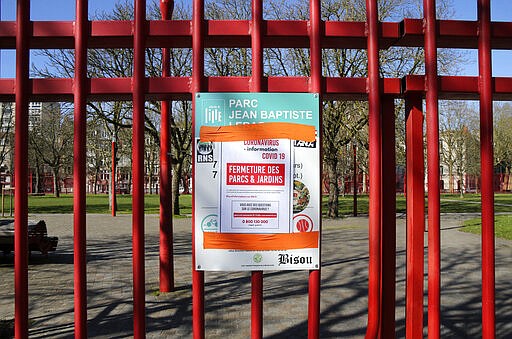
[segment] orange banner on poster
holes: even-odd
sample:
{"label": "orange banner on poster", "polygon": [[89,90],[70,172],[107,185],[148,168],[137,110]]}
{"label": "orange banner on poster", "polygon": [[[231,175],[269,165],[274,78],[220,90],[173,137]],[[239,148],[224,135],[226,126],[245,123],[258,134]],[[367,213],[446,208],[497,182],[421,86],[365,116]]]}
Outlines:
{"label": "orange banner on poster", "polygon": [[200,126],[200,142],[214,142],[237,141],[251,140],[270,139],[281,139],[300,140],[310,142],[315,141],[315,127],[311,125],[307,125],[294,123],[280,122],[268,122],[270,123],[249,124],[245,124],[225,126]]}
{"label": "orange banner on poster", "polygon": [[290,233],[264,234],[252,234],[228,233],[204,232],[204,249],[222,249],[245,250],[253,251],[274,250],[285,250],[311,248],[318,248],[319,240],[319,231],[312,232]]}

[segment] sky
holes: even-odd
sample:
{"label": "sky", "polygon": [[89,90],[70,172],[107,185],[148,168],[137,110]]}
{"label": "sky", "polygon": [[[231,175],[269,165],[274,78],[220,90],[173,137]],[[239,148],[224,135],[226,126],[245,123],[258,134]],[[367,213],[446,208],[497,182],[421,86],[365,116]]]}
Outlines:
{"label": "sky", "polygon": [[[56,20],[69,21],[74,20],[75,12],[75,0],[31,0],[31,20]],[[493,76],[497,76],[512,77],[512,51],[508,50],[493,51]],[[477,14],[476,4],[478,0],[452,0],[454,11],[453,19],[462,20],[476,20]],[[512,0],[491,0],[491,20],[496,21],[512,21]],[[5,78],[10,78],[14,77],[14,61],[15,55],[14,51],[1,50],[1,56],[0,77]],[[467,51],[468,64],[464,66],[461,75],[467,75],[474,76],[478,74],[477,50]],[[15,20],[15,6],[16,0],[0,0],[0,14],[2,20]],[[113,6],[116,0],[89,0],[89,17],[100,11],[109,11]],[[31,55],[31,63],[37,63],[42,61]]]}

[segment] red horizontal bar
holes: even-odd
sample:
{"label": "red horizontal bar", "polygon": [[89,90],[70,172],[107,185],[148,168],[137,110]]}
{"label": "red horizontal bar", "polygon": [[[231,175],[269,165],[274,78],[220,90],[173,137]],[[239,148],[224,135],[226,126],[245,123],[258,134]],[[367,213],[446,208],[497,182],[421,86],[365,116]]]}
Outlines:
{"label": "red horizontal bar", "polygon": [[15,96],[14,98],[15,88],[15,79],[10,78],[12,79],[0,79],[0,101],[3,102],[14,102]]}
{"label": "red horizontal bar", "polygon": [[309,48],[309,38],[307,25],[307,21],[299,21],[295,20],[285,21],[270,20],[262,22],[262,47],[301,48]]}
{"label": "red horizontal bar", "polygon": [[[309,48],[309,35],[307,21],[264,21],[262,29],[264,33],[262,37],[262,48]],[[206,21],[207,33],[205,37],[205,47],[228,47],[251,48],[250,22],[246,20],[212,20]],[[133,48],[133,21],[128,21],[89,21],[90,36],[88,42],[88,48]],[[148,22],[148,33],[146,46],[156,48],[170,47],[181,48],[191,48],[191,25],[189,20],[176,20],[168,21],[154,20]],[[74,25],[72,21],[33,21],[32,26],[32,36],[29,43],[32,49],[49,48],[74,48]],[[365,22],[324,22],[326,33],[322,40],[322,48],[365,48],[366,41]],[[0,49],[15,49],[15,22],[0,22]],[[382,48],[387,48],[400,37],[398,23],[381,23],[383,34],[380,42]]]}
{"label": "red horizontal bar", "polygon": [[[440,99],[478,100],[478,77],[464,76],[438,76],[439,96]],[[419,92],[426,93],[424,76],[420,75],[413,75],[404,77],[403,87],[402,91],[405,93],[412,92]],[[512,96],[512,91],[508,95]]]}
{"label": "red horizontal bar", "polygon": [[[323,48],[351,48],[364,49],[367,47],[366,36],[366,22],[347,22],[329,21],[325,23],[325,35],[322,45]],[[395,44],[401,36],[400,33],[400,23],[384,22],[379,24],[379,30],[381,33],[381,37],[379,41],[380,48],[386,49]]]}
{"label": "red horizontal bar", "polygon": [[[174,77],[164,78],[146,78],[146,100],[181,99],[191,99],[190,77]],[[129,100],[131,96],[131,78],[94,78],[88,80],[88,99],[108,101],[113,100]],[[366,87],[366,78],[322,78],[322,86],[325,99],[366,100],[367,96]],[[73,80],[68,78],[37,79],[31,79],[32,89],[31,100],[46,101],[72,101],[73,89]],[[464,76],[443,76],[438,78],[439,84],[440,98],[445,99],[478,100],[478,77]],[[391,78],[382,79],[383,93],[397,98],[408,92],[416,92],[425,93],[425,83],[424,76],[418,75],[410,75],[403,79]],[[309,92],[309,77],[269,77],[263,79],[262,90],[270,92]],[[250,77],[208,77],[205,81],[205,90],[212,92],[249,92]],[[512,77],[493,78],[494,100],[512,100]],[[0,79],[0,102],[13,102],[15,93],[15,79]]]}
{"label": "red horizontal bar", "polygon": [[87,47],[91,48],[133,48],[133,25],[132,21],[90,21],[91,32]]}
{"label": "red horizontal bar", "polygon": [[510,77],[497,77],[492,79],[493,81],[493,86],[494,90],[493,95],[493,100],[498,100],[502,101],[505,100],[507,101],[512,100],[512,78]]}
{"label": "red horizontal bar", "polygon": [[249,21],[245,20],[208,20],[207,23],[207,30],[206,35],[227,36],[231,36],[244,35],[248,36],[250,34],[249,27]]}
{"label": "red horizontal bar", "polygon": [[233,77],[211,77],[207,78],[207,92],[250,92],[249,82],[251,77],[237,77],[231,76]]}
{"label": "red horizontal bar", "polygon": [[152,37],[168,37],[172,36],[179,37],[191,37],[191,28],[190,21],[186,20],[171,20],[165,21],[159,20],[157,21],[153,20],[148,22],[149,26],[149,30]]}
{"label": "red horizontal bar", "polygon": [[[2,39],[9,38],[14,38],[16,34],[16,29],[15,22],[13,21],[0,21],[0,42],[5,40]],[[3,44],[0,43],[0,45],[3,49]],[[15,47],[10,47],[13,48]]]}
{"label": "red horizontal bar", "polygon": [[512,45],[512,22],[495,22],[491,25],[492,29],[491,33],[492,35],[491,42],[491,47],[497,49],[510,49]]}
{"label": "red horizontal bar", "polygon": [[30,80],[32,87],[33,99],[37,99],[43,101],[46,96],[52,97],[53,101],[73,101],[73,79],[64,78],[62,79],[50,78],[52,79],[34,79]]}
{"label": "red horizontal bar", "polygon": [[[307,21],[278,21],[271,20],[263,22],[263,30],[262,43],[264,48],[309,48],[309,38]],[[207,33],[205,40],[205,47],[231,47],[250,48],[250,23],[245,20],[206,20]],[[133,21],[91,21],[88,48],[133,48]],[[154,20],[148,22],[147,47],[166,47],[191,48],[191,25],[189,20],[174,20],[170,21]],[[30,45],[31,49],[50,48],[74,48],[73,22],[69,21],[32,21]],[[387,48],[391,46],[423,47],[423,19],[404,19],[401,23],[386,22],[380,23],[381,36],[379,40],[380,48]],[[365,22],[342,22],[328,21],[323,23],[325,32],[322,37],[322,48],[365,48],[366,44]],[[477,48],[477,21],[440,20],[438,24],[438,48]],[[512,49],[512,22],[493,22],[491,47],[495,49]],[[15,49],[15,21],[1,21],[0,26],[0,49]]]}
{"label": "red horizontal bar", "polygon": [[274,36],[278,37],[289,36],[308,36],[307,21],[289,20],[290,21],[274,20],[270,20],[268,21],[264,21],[263,23],[265,27],[263,32],[268,36]]}
{"label": "red horizontal bar", "polygon": [[[478,21],[445,20],[437,21],[438,29],[438,48],[447,48],[477,49],[478,45]],[[399,46],[420,47],[424,47],[423,28],[423,19],[405,19],[401,22],[402,38],[395,44]],[[494,49],[508,49],[512,48],[512,22],[494,22],[491,24],[492,28],[491,47]]]}
{"label": "red horizontal bar", "polygon": [[267,81],[268,83],[268,92],[284,92],[282,91],[291,92],[308,92],[309,84],[309,78],[305,77],[269,77]]}
{"label": "red horizontal bar", "polygon": [[[169,99],[172,98],[181,98],[185,96],[190,96],[190,78],[186,77],[167,77],[163,78],[150,78],[148,81],[148,92],[154,96],[152,97],[165,98]],[[172,93],[172,95],[168,94]]]}

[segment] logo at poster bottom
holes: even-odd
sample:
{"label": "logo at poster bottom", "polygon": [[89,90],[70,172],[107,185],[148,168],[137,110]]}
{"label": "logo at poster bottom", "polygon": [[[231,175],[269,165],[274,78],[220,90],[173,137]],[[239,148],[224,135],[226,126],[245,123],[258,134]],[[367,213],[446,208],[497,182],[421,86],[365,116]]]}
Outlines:
{"label": "logo at poster bottom", "polygon": [[298,214],[293,217],[295,231],[302,232],[311,232],[313,229],[313,223],[312,219],[308,216],[304,214]]}
{"label": "logo at poster bottom", "polygon": [[256,253],[255,255],[254,253],[253,260],[256,263],[261,263],[261,262],[263,258],[263,257],[260,253]]}
{"label": "logo at poster bottom", "polygon": [[203,232],[218,232],[218,216],[215,214],[212,214],[208,215],[204,218],[203,219],[201,223],[201,228]]}
{"label": "logo at poster bottom", "polygon": [[278,254],[278,266],[285,265],[297,265],[312,264],[313,261],[312,256],[306,256],[287,254]]}

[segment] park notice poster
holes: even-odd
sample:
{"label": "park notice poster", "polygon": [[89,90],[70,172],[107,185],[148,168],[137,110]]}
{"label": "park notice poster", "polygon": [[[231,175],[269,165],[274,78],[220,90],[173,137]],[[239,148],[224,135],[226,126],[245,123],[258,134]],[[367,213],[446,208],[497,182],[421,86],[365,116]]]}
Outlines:
{"label": "park notice poster", "polygon": [[279,270],[318,269],[320,260],[320,198],[319,99],[317,94],[303,93],[198,93],[195,98],[194,161],[194,209],[193,216],[196,270],[210,271]]}

